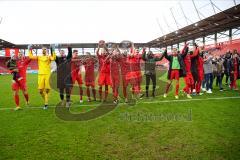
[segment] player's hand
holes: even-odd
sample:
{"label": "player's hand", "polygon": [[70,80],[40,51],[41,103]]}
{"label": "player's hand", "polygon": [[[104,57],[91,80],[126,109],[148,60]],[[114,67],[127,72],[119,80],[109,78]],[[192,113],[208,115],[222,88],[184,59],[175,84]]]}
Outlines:
{"label": "player's hand", "polygon": [[20,71],[16,68],[17,69],[13,69],[14,72],[18,72]]}
{"label": "player's hand", "polygon": [[59,48],[61,45],[57,43],[55,44],[54,45],[55,48]]}
{"label": "player's hand", "polygon": [[51,47],[54,51],[55,47],[55,44],[50,44],[50,49]]}
{"label": "player's hand", "polygon": [[32,49],[32,45],[30,44],[27,46],[29,51],[30,50]]}
{"label": "player's hand", "polygon": [[162,48],[163,52],[166,52],[167,50],[167,48]]}

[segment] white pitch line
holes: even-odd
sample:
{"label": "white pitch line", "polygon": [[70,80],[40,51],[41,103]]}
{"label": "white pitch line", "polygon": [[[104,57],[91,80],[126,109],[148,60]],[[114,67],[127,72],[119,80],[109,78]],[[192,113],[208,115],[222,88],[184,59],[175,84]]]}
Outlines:
{"label": "white pitch line", "polygon": [[[21,108],[23,109],[41,109],[44,107],[26,107],[28,106]],[[77,107],[76,108],[78,107],[87,106],[98,106],[94,104],[89,104],[91,105],[86,105],[72,106],[73,108]],[[6,110],[13,109],[16,107],[9,107],[1,108],[0,106],[0,110]],[[48,108],[53,108],[57,106],[54,105],[49,105]],[[77,104],[73,104],[71,105],[75,105]]]}
{"label": "white pitch line", "polygon": [[[196,101],[200,101],[217,100],[234,99],[240,99],[240,96],[236,96],[234,97],[217,97],[213,98],[197,99],[190,99],[174,100],[164,100],[160,101],[160,100],[155,101],[143,102],[137,102],[137,104],[146,104],[163,103],[168,103],[183,102]],[[98,106],[101,104],[91,104],[87,105],[83,105],[75,106],[71,106],[74,108],[85,106]],[[25,107],[22,109],[42,109],[42,107]],[[11,110],[15,108],[16,107],[10,107],[6,108],[0,108],[0,110]],[[50,105],[52,106],[48,106],[49,108],[53,108],[57,106]],[[119,103],[119,105],[125,105],[123,104],[128,105],[125,103]],[[108,105],[112,105],[110,104],[105,104]],[[72,105],[77,105],[75,104],[74,104]]]}
{"label": "white pitch line", "polygon": [[142,103],[150,104],[153,103],[163,103],[178,102],[182,102],[197,101],[202,101],[213,100],[217,100],[232,99],[240,99],[240,96],[235,96],[237,97],[221,97],[211,98],[197,99],[190,99],[176,100],[169,100],[157,101],[143,102]]}

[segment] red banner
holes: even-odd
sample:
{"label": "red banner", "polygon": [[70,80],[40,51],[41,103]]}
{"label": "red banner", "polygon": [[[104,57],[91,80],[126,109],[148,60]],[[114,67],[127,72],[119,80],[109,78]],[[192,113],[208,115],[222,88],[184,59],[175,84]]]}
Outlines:
{"label": "red banner", "polygon": [[20,49],[14,48],[16,49],[6,48],[5,49],[5,56],[7,57],[11,57],[12,52],[13,53],[17,56],[18,56],[19,50]]}

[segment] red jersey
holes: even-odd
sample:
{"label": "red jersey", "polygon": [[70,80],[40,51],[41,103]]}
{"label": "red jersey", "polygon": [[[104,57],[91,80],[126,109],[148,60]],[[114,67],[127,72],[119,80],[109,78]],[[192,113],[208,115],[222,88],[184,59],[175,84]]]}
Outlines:
{"label": "red jersey", "polygon": [[184,59],[185,68],[187,73],[190,72],[191,72],[191,59],[190,55],[187,54]]}
{"label": "red jersey", "polygon": [[121,75],[126,75],[129,69],[128,66],[129,68],[127,61],[127,57],[123,57],[119,59],[120,63],[119,61],[121,70]]}
{"label": "red jersey", "polygon": [[26,80],[26,73],[27,67],[31,60],[28,58],[21,58],[23,59],[19,59],[15,62],[17,62],[17,67],[19,71],[20,76],[22,77],[25,82]]}
{"label": "red jersey", "polygon": [[112,76],[119,76],[119,70],[120,68],[118,59],[111,59],[110,63],[111,75]]}
{"label": "red jersey", "polygon": [[94,79],[94,66],[95,62],[94,59],[90,58],[92,59],[87,59],[86,63],[84,64],[85,70],[85,77],[89,77],[90,79],[90,77]]}
{"label": "red jersey", "polygon": [[71,63],[71,70],[73,74],[78,74],[80,70],[81,62],[82,61],[78,58],[72,58]]}
{"label": "red jersey", "polygon": [[203,58],[199,56],[197,60],[197,68],[198,72],[203,72],[203,65],[204,61]]}
{"label": "red jersey", "polygon": [[128,56],[127,61],[129,71],[126,76],[126,79],[130,80],[131,79],[141,79],[141,68],[140,64],[141,60],[141,56],[138,54],[133,56]]}
{"label": "red jersey", "polygon": [[133,56],[128,56],[127,61],[128,64],[130,68],[129,67],[130,71],[141,71],[141,67],[140,64],[141,60],[141,56],[138,54]]}
{"label": "red jersey", "polygon": [[234,71],[237,72],[238,70],[238,63],[237,58],[234,58]]}
{"label": "red jersey", "polygon": [[[190,55],[188,54],[186,55],[184,59],[185,68],[187,73],[190,72],[191,72],[191,59],[197,56],[198,54],[199,56],[199,49],[198,48],[193,52],[194,53]],[[182,52],[183,55],[184,50],[186,46],[185,46]]]}
{"label": "red jersey", "polygon": [[111,61],[107,60],[107,56],[102,55],[98,55],[99,63],[99,72],[104,73],[109,73],[110,75],[110,62]]}

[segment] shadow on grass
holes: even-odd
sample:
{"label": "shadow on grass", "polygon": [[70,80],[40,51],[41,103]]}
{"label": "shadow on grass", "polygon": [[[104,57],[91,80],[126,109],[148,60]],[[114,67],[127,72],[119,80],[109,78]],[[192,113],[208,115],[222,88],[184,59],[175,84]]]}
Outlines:
{"label": "shadow on grass", "polygon": [[[113,103],[113,95],[111,91],[108,96],[107,102],[104,102],[97,105],[97,107],[89,111],[82,113],[73,113],[60,102],[56,104],[55,111],[56,116],[61,119],[67,121],[86,121],[94,119],[101,117],[114,110],[118,105],[118,104]],[[159,77],[162,77],[166,72],[166,70],[156,70],[157,83],[157,87],[155,91],[155,96],[161,95],[163,94],[165,90],[166,82],[161,80]],[[139,100],[130,96],[132,93],[130,87],[127,87],[127,93],[129,102],[125,105],[131,106],[135,106]],[[51,88],[59,93],[59,89],[57,87],[57,75],[56,73],[52,73],[50,80]],[[73,85],[71,95],[79,95],[79,86]],[[119,89],[119,97],[120,99],[124,99],[123,92],[122,88],[123,90],[122,84],[120,84]],[[83,92],[84,93],[86,93],[86,89],[88,89],[84,86],[82,86]],[[145,76],[143,76],[142,84],[145,84]],[[152,87],[149,88],[149,93],[153,92],[152,91]],[[142,94],[146,93],[142,90]],[[98,91],[96,88],[96,93],[98,93]],[[97,77],[97,73],[96,76],[94,77]]]}

